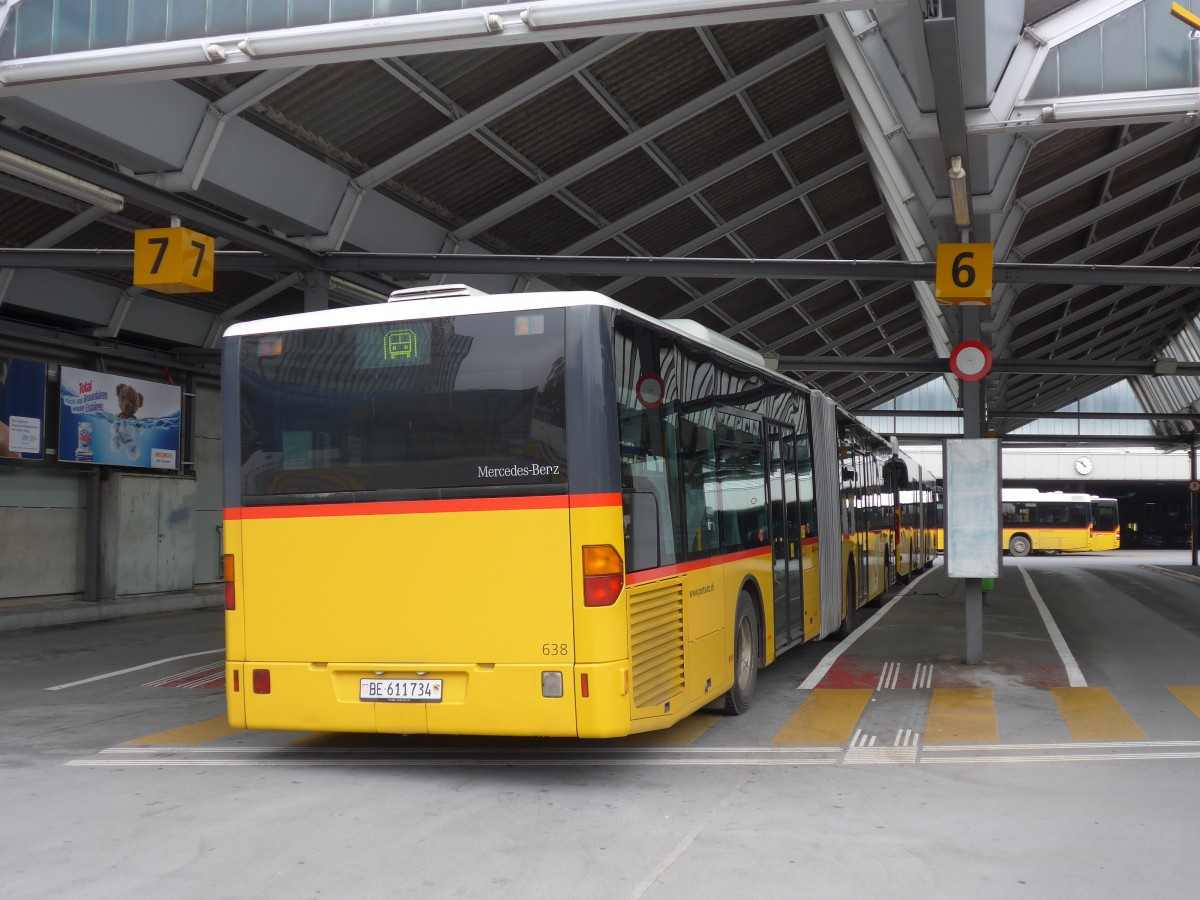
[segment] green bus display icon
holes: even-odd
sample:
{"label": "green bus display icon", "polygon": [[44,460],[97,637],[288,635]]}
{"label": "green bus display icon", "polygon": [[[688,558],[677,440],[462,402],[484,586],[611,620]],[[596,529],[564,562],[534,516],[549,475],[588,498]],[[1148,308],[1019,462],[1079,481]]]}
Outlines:
{"label": "green bus display icon", "polygon": [[414,367],[428,364],[432,342],[430,326],[428,322],[389,322],[361,325],[354,330],[354,365],[357,370]]}
{"label": "green bus display icon", "polygon": [[386,362],[409,361],[416,361],[419,356],[419,338],[416,332],[410,329],[394,329],[384,333],[384,354]]}

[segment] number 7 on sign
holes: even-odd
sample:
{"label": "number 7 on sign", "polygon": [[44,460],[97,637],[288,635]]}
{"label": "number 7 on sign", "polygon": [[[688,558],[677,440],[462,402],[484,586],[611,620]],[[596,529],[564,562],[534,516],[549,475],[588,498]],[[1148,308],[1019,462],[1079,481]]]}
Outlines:
{"label": "number 7 on sign", "polygon": [[993,265],[994,249],[992,244],[938,244],[935,277],[935,296],[939,304],[948,305],[973,304],[990,305],[993,283]]}

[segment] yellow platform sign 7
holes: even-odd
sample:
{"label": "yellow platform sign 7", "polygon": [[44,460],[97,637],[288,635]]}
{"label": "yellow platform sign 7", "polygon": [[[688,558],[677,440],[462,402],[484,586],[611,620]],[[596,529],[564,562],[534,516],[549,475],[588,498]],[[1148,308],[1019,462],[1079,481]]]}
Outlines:
{"label": "yellow platform sign 7", "polygon": [[180,227],[136,230],[134,236],[134,263],[133,284],[165,293],[196,293],[213,291],[215,238]]}
{"label": "yellow platform sign 7", "polygon": [[993,285],[993,271],[994,249],[992,244],[938,244],[935,273],[935,297],[940,305],[963,305],[967,304],[990,305]]}

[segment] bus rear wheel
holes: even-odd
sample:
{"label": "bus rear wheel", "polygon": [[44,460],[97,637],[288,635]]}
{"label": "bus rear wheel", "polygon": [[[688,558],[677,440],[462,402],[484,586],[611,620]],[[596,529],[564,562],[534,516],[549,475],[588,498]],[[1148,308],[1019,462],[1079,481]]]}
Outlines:
{"label": "bus rear wheel", "polygon": [[1032,548],[1030,539],[1026,536],[1022,534],[1017,534],[1010,539],[1009,550],[1010,555],[1017,557],[1023,557],[1028,556]]}
{"label": "bus rear wheel", "polygon": [[733,715],[741,715],[749,709],[757,678],[758,662],[758,622],[750,596],[745,590],[739,594],[734,623],[734,684],[725,697],[725,713]]}

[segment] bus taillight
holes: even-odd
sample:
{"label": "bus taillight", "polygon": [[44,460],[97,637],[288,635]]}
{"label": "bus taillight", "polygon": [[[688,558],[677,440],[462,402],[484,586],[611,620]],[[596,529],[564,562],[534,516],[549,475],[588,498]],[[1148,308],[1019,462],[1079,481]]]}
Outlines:
{"label": "bus taillight", "polygon": [[583,547],[584,605],[590,607],[603,607],[613,605],[617,600],[623,587],[623,561],[617,550],[610,545],[593,545]]}
{"label": "bus taillight", "polygon": [[224,554],[222,558],[225,602],[225,609],[231,611],[236,609],[236,601],[234,577],[234,558],[233,554]]}
{"label": "bus taillight", "polygon": [[269,669],[254,669],[252,672],[252,686],[254,694],[271,694],[271,678]]}

